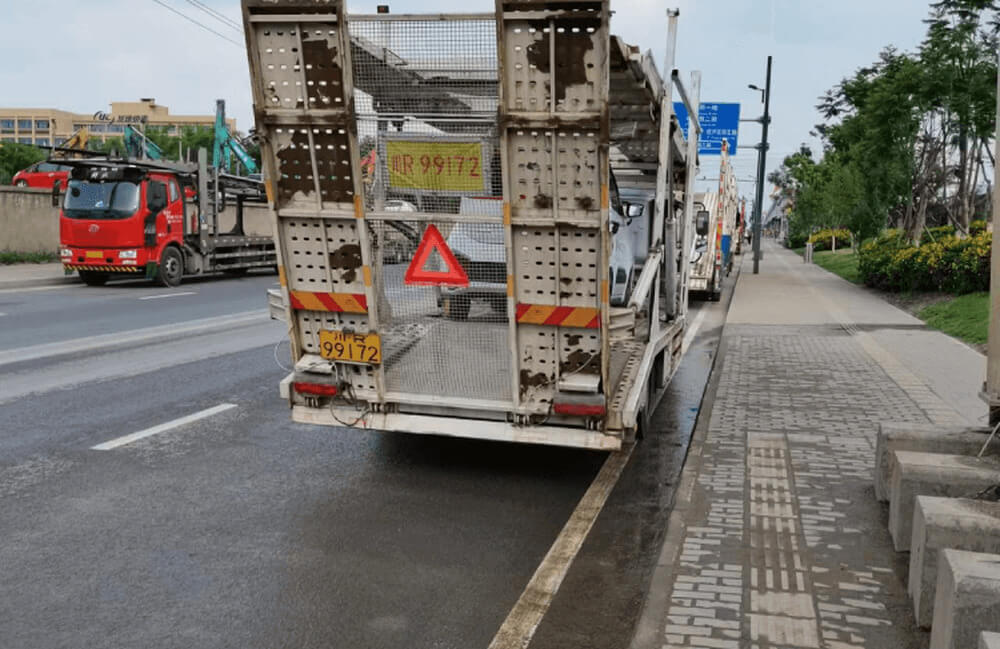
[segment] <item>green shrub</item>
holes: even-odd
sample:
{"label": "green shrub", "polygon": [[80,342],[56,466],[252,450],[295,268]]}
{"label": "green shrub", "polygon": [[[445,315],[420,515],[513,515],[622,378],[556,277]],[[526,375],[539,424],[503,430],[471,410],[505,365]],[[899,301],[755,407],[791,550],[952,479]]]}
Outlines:
{"label": "green shrub", "polygon": [[918,247],[909,244],[898,230],[888,230],[877,238],[864,243],[859,250],[858,268],[865,284],[884,290],[895,291],[943,291],[958,294],[989,290],[991,233],[980,231],[973,236],[961,239],[951,234],[924,243]]}
{"label": "green shrub", "polygon": [[973,220],[970,224],[970,235],[974,235],[986,231],[987,225],[987,220]]}
{"label": "green shrub", "polygon": [[804,248],[808,238],[805,234],[799,233],[792,233],[790,232],[787,237],[786,243],[787,247],[793,249]]}
{"label": "green shrub", "polygon": [[930,228],[926,228],[921,235],[921,244],[938,241],[944,238],[954,236],[956,231],[954,226],[949,225]]}
{"label": "green shrub", "polygon": [[806,243],[813,243],[813,251],[831,250],[833,247],[833,239],[836,238],[838,248],[846,248],[851,246],[851,234],[849,230],[842,228],[825,228],[811,235]]}

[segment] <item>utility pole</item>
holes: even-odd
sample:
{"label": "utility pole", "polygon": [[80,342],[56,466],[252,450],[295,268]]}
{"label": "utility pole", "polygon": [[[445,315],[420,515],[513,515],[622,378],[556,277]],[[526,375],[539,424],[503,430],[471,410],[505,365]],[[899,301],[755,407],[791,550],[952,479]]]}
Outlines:
{"label": "utility pole", "polygon": [[[988,400],[989,426],[996,426],[1000,421],[1000,246],[993,244],[991,254],[990,311],[988,334],[987,375],[985,391]],[[1000,220],[1000,158],[994,157],[999,163],[994,165],[994,181],[992,195],[992,215],[993,235],[995,239],[998,232],[997,224]],[[1000,137],[995,140],[996,155],[1000,156]],[[997,117],[1000,125],[1000,95],[998,94]],[[998,76],[997,87],[1000,93],[1000,76]]]}
{"label": "utility pole", "polygon": [[768,56],[767,63],[766,81],[764,91],[764,111],[762,119],[762,139],[759,147],[756,198],[754,208],[753,237],[753,273],[758,275],[759,271],[762,218],[762,209],[764,190],[766,162],[766,156],[768,145],[768,129],[770,120],[769,107],[771,84],[772,56]]}

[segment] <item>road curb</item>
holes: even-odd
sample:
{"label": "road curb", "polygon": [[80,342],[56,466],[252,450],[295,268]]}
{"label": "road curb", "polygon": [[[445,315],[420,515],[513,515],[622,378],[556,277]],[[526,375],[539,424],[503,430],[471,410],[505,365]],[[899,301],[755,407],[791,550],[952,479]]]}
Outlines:
{"label": "road curb", "polygon": [[75,356],[113,349],[123,349],[152,342],[163,342],[201,334],[248,326],[269,321],[268,310],[254,310],[246,312],[200,319],[131,331],[118,332],[27,347],[0,351],[0,367],[33,361],[41,361],[57,357]]}
{"label": "road curb", "polygon": [[80,283],[80,279],[75,274],[70,276],[30,279],[0,280],[0,290],[31,288],[45,286],[72,285]]}

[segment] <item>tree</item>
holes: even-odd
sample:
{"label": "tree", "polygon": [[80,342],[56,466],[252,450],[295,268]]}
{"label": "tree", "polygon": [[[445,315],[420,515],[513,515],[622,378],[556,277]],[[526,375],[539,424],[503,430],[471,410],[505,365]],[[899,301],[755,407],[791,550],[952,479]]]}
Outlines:
{"label": "tree", "polygon": [[1,142],[0,147],[0,184],[6,185],[11,183],[13,176],[19,171],[26,168],[35,163],[46,159],[47,153],[43,150],[33,146],[10,142]]}
{"label": "tree", "polygon": [[[996,104],[995,89],[997,71],[995,58],[1000,9],[994,0],[940,0],[931,4],[931,15],[925,22],[928,26],[928,34],[921,46],[920,55],[928,76],[926,98],[942,117],[943,164],[946,168],[942,188],[946,193],[948,184],[957,181],[953,219],[960,230],[967,232],[979,173],[983,170],[982,145],[993,133]],[[955,147],[958,151],[958,163],[952,167],[946,155]]]}

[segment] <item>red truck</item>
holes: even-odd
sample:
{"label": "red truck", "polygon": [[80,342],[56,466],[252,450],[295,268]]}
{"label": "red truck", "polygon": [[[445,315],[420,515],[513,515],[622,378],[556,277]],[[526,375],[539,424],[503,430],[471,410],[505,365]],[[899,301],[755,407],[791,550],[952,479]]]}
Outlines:
{"label": "red truck", "polygon": [[[272,237],[246,235],[243,231],[243,207],[245,202],[265,202],[261,181],[224,174],[206,164],[206,153],[201,151],[198,165],[155,161],[99,158],[60,161],[71,168],[64,196],[58,183],[53,188],[53,206],[61,206],[60,219],[61,259],[67,274],[76,271],[87,285],[99,286],[116,277],[133,278],[144,276],[169,287],[176,286],[187,276],[218,272],[241,274],[252,268],[272,268],[276,266],[276,256]],[[219,216],[229,202],[236,211],[235,226],[228,232],[219,232]]]}

